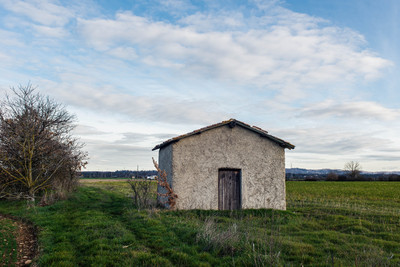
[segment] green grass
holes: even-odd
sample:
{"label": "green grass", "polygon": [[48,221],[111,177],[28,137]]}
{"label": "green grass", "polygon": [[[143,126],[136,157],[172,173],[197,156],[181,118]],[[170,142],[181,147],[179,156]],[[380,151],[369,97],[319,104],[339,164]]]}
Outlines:
{"label": "green grass", "polygon": [[16,262],[17,258],[17,244],[15,239],[15,235],[16,227],[17,227],[13,221],[7,218],[0,218],[0,260],[1,266],[6,266],[11,265]]}
{"label": "green grass", "polygon": [[369,210],[374,209],[378,211],[383,211],[391,210],[398,214],[400,210],[400,182],[287,182],[287,200],[289,206],[294,206],[302,202],[315,202],[321,204],[341,206],[350,206],[354,208],[368,209]]}
{"label": "green grass", "polygon": [[[301,264],[311,266],[400,266],[400,182],[287,182],[287,211],[258,210],[228,211],[181,211],[149,210],[137,211],[132,205],[132,200],[126,197],[130,193],[129,186],[124,182],[85,183],[70,199],[48,206],[25,210],[24,203],[0,201],[0,213],[6,213],[25,218],[35,223],[40,228],[39,241],[41,252],[38,262],[41,266],[236,266],[300,266]],[[13,231],[9,229],[5,233]]]}
{"label": "green grass", "polygon": [[[331,260],[342,265],[365,265],[370,266],[375,265],[382,266],[387,265],[400,266],[400,183],[396,182],[287,182],[287,204],[289,210],[301,216],[301,223],[297,223],[298,233],[291,229],[294,239],[298,240],[315,248],[320,245],[331,254]],[[321,248],[317,248],[318,253],[322,260]]]}
{"label": "green grass", "polygon": [[132,195],[132,191],[128,181],[100,181],[96,182],[84,181],[80,181],[80,184],[85,187],[91,187],[98,188],[112,192],[123,195],[127,197],[128,197]]}
{"label": "green grass", "polygon": [[131,178],[125,177],[110,177],[106,178],[100,177],[87,177],[85,178],[80,178],[80,180],[131,180]]}

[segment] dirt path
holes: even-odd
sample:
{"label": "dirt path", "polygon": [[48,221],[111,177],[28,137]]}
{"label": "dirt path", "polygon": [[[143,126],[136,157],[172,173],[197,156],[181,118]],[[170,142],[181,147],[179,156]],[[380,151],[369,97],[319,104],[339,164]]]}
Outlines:
{"label": "dirt path", "polygon": [[13,220],[17,229],[15,234],[18,247],[17,256],[17,261],[14,266],[31,266],[32,261],[36,256],[38,252],[37,239],[36,235],[37,231],[35,227],[31,223],[24,222],[11,216],[5,215],[0,214],[0,221],[6,218]]}

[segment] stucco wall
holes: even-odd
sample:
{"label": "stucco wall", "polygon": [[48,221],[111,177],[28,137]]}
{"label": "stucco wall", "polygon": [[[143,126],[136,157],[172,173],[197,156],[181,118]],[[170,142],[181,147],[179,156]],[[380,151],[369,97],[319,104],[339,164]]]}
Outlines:
{"label": "stucco wall", "polygon": [[[242,197],[242,208],[263,208],[286,209],[285,192],[285,182],[284,149],[277,144],[265,138],[238,125],[232,129],[226,125],[183,139],[160,150],[160,163],[173,180],[172,186],[178,197],[176,208],[181,209],[218,209],[218,169],[225,168],[241,169],[242,179],[241,187]],[[172,158],[172,165],[167,163],[167,157]],[[172,151],[165,153],[171,147]]]}

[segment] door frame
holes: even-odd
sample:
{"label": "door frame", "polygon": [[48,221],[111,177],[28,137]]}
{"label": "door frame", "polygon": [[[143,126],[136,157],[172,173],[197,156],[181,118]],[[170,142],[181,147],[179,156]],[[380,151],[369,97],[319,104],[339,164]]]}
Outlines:
{"label": "door frame", "polygon": [[242,209],[242,169],[236,168],[219,168],[218,171],[218,175],[217,179],[218,185],[217,191],[218,197],[218,210],[223,210],[225,209],[221,209],[220,204],[221,199],[220,190],[220,171],[238,171],[239,173],[239,178],[238,182],[239,190],[239,194],[238,203],[239,201],[238,208],[239,210]]}

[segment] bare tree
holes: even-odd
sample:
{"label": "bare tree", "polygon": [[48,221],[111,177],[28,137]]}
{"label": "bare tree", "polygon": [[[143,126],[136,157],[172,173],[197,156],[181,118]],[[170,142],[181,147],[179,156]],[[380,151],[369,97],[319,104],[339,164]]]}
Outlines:
{"label": "bare tree", "polygon": [[361,164],[360,166],[359,162],[351,161],[349,162],[347,162],[344,167],[345,171],[347,171],[349,179],[355,180],[359,178],[361,171]]}
{"label": "bare tree", "polygon": [[337,181],[338,179],[338,174],[334,172],[332,172],[332,171],[328,173],[326,179],[328,181]]}
{"label": "bare tree", "polygon": [[11,89],[12,95],[6,95],[5,100],[0,101],[0,197],[7,198],[24,198],[34,201],[38,193],[42,193],[57,189],[69,190],[76,178],[76,173],[85,165],[86,153],[81,151],[82,146],[70,134],[74,126],[74,116],[70,115],[62,105],[36,92],[34,87],[29,85]]}

